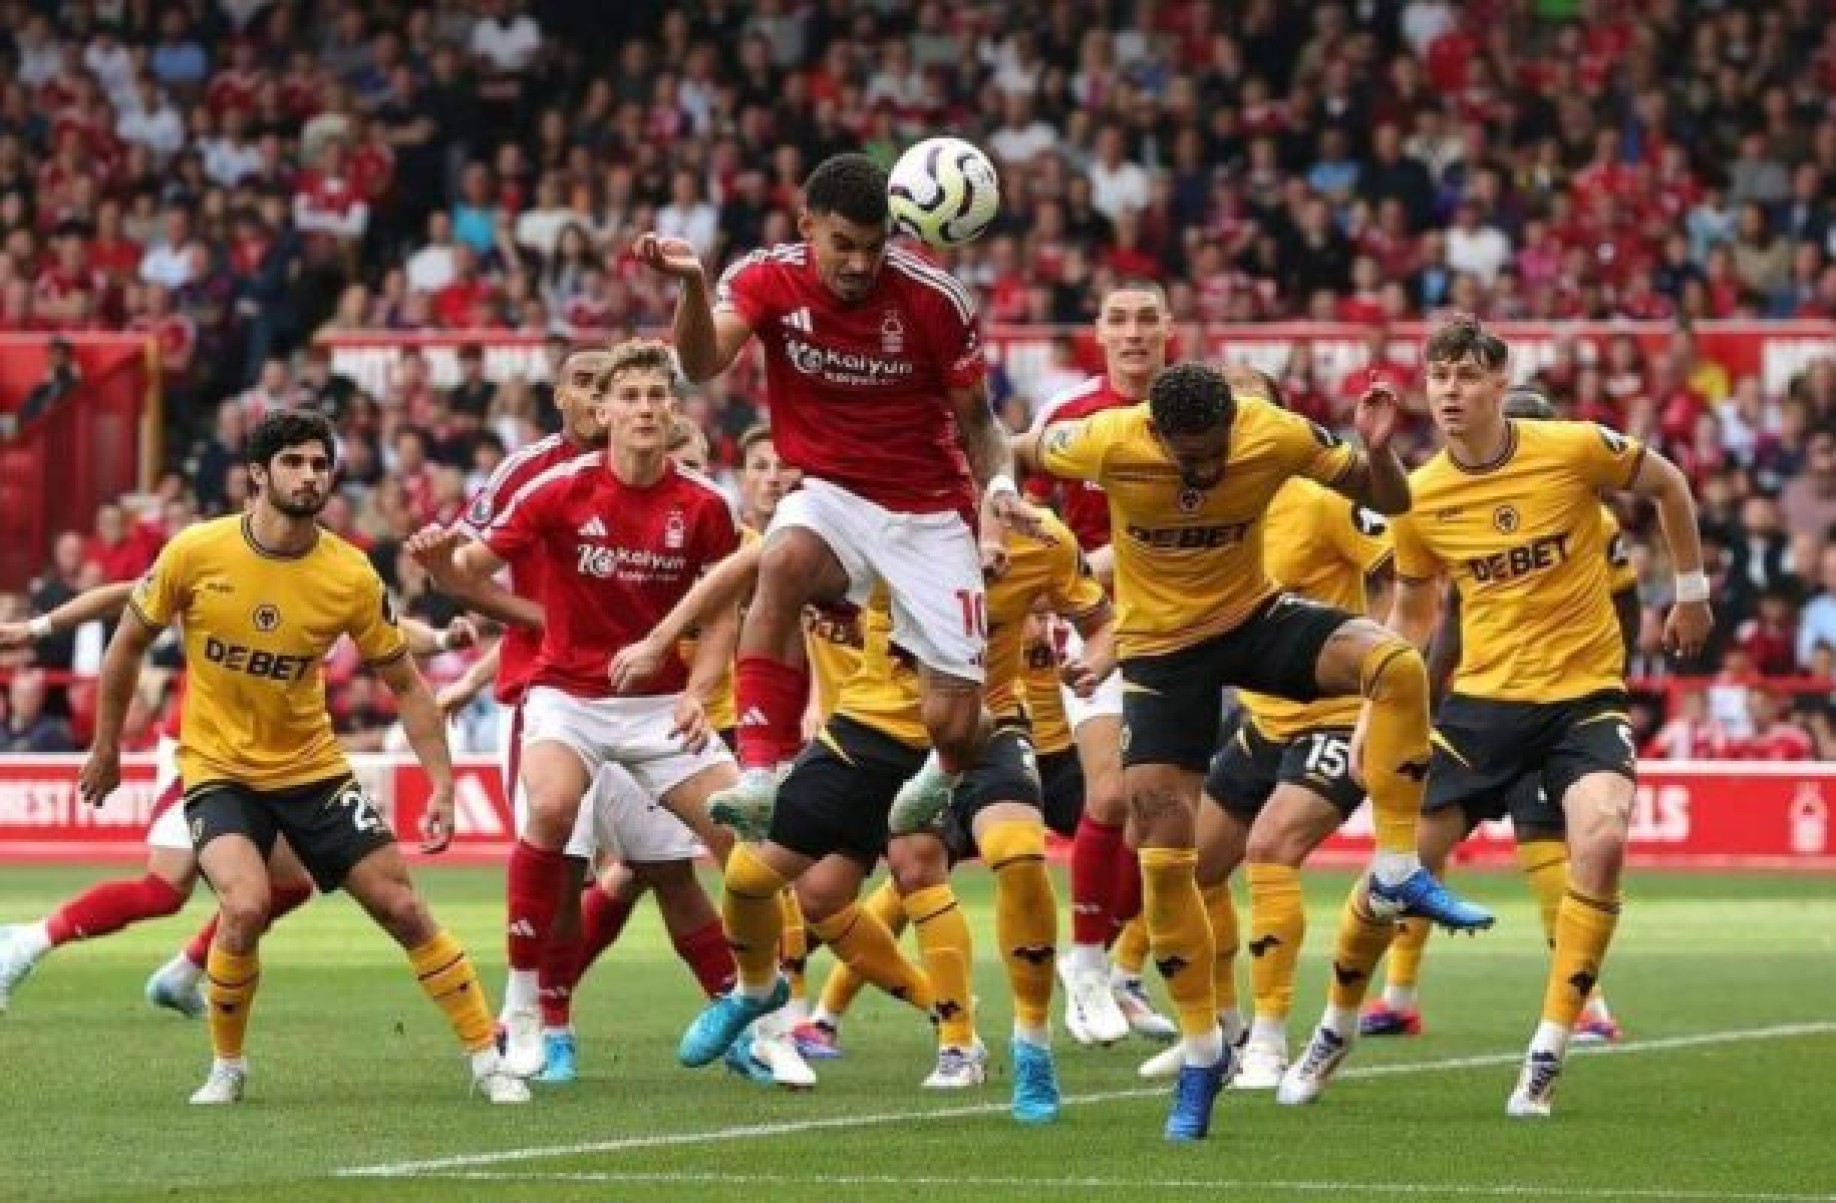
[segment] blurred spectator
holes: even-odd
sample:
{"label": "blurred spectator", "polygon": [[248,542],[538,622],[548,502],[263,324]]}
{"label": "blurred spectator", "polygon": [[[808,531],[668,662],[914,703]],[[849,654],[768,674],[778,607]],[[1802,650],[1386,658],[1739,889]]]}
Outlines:
{"label": "blurred spectator", "polygon": [[92,532],[83,549],[83,560],[99,567],[102,582],[128,581],[138,578],[150,567],[158,550],[156,544],[151,545],[137,524],[130,524],[122,506],[116,502],[98,506]]}
{"label": "blurred spectator", "polygon": [[1780,509],[1784,522],[1790,529],[1816,531],[1822,539],[1830,540],[1832,528],[1836,526],[1836,429],[1819,429],[1810,433],[1805,443],[1803,471],[1785,484],[1780,495]]}
{"label": "blurred spectator", "polygon": [[1805,761],[1816,758],[1816,745],[1809,731],[1791,718],[1782,697],[1767,688],[1752,688],[1747,695],[1750,734],[1734,742],[1728,753],[1732,758],[1762,761]]}
{"label": "blurred spectator", "polygon": [[1823,647],[1836,649],[1836,544],[1824,545],[1817,563],[1819,591],[1804,607],[1797,631],[1795,650],[1796,671],[1811,672],[1816,649]]}
{"label": "blurred spectator", "polygon": [[7,689],[7,711],[4,726],[0,728],[0,752],[35,754],[69,753],[78,750],[68,722],[47,709],[47,689],[44,672],[38,669],[22,669],[13,673]]}
{"label": "blurred spectator", "polygon": [[29,391],[19,407],[19,419],[23,422],[30,422],[50,411],[74,391],[81,379],[81,371],[76,362],[73,349],[68,340],[57,336],[47,344],[47,363],[45,377]]}
{"label": "blurred spectator", "polygon": [[1641,755],[1654,759],[1681,759],[1694,760],[1719,758],[1728,754],[1730,740],[1726,730],[1709,716],[1707,696],[1700,689],[1684,689],[1672,695],[1677,703],[1676,713],[1666,721],[1641,751]]}

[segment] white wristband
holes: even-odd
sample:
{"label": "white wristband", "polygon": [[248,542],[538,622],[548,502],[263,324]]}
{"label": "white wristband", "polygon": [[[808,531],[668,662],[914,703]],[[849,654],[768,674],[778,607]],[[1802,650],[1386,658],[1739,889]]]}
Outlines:
{"label": "white wristband", "polygon": [[443,629],[437,635],[435,641],[436,648],[441,652],[446,652],[452,650],[452,642],[450,630]]}
{"label": "white wristband", "polygon": [[35,640],[40,640],[48,637],[55,633],[55,627],[50,615],[40,615],[31,619],[27,625],[28,634]]}
{"label": "white wristband", "polygon": [[985,488],[986,495],[991,498],[1004,494],[1018,496],[1018,490],[1013,480],[1005,474],[999,474],[990,478]]}
{"label": "white wristband", "polygon": [[1710,582],[1706,573],[1700,570],[1693,572],[1675,574],[1674,596],[1676,603],[1699,603],[1708,601],[1710,596]]}

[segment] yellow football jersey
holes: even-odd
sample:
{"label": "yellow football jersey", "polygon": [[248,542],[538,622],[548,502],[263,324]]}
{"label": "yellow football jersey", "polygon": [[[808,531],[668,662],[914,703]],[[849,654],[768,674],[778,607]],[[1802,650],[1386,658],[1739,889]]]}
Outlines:
{"label": "yellow football jersey", "polygon": [[[737,711],[734,689],[734,668],[730,663],[716,686],[705,709],[708,724],[716,730],[730,730],[737,726]],[[685,665],[692,665],[699,641],[697,635],[691,634],[678,642],[678,654]],[[743,549],[759,540],[760,535],[750,527],[742,525],[739,529],[739,548]]]}
{"label": "yellow football jersey", "polygon": [[820,610],[814,607],[806,607],[803,618],[806,651],[821,713],[825,718],[833,712],[840,699],[843,687],[859,671],[864,649],[864,634],[860,614]]}
{"label": "yellow football jersey", "polygon": [[1045,755],[1069,749],[1074,741],[1064,704],[1063,689],[1059,674],[1059,659],[1050,637],[1050,626],[1041,620],[1030,625],[1023,651],[1023,672],[1026,703],[1031,715],[1033,743],[1038,754]]}
{"label": "yellow football jersey", "polygon": [[[1280,489],[1269,509],[1266,560],[1269,575],[1280,588],[1359,615],[1367,613],[1366,577],[1394,555],[1387,520],[1334,492],[1305,478],[1293,478]],[[1355,695],[1303,703],[1242,690],[1238,697],[1259,728],[1269,739],[1280,740],[1311,728],[1355,725],[1363,699]]]}
{"label": "yellow football jersey", "polygon": [[[987,591],[986,705],[997,720],[1027,717],[1023,684],[1024,652],[1030,616],[1041,601],[1070,619],[1081,617],[1106,603],[1106,595],[1089,570],[1073,535],[1057,518],[1044,516],[1050,542],[1014,535],[1007,537],[1008,569]],[[843,688],[837,711],[912,746],[928,745],[929,739],[921,717],[919,678],[913,661],[892,644],[892,617],[883,600],[877,598],[862,615],[865,646],[860,668]]]}
{"label": "yellow football jersey", "polygon": [[295,556],[282,556],[257,546],[247,517],[231,516],[193,525],[175,536],[133,593],[129,606],[151,628],[181,624],[188,678],[177,757],[186,788],[221,779],[265,790],[310,783],[350,772],[326,709],[321,661],[340,637],[349,633],[367,666],[376,667],[404,657],[408,649],[382,581],[361,551],[323,530],[310,550]]}
{"label": "yellow football jersey", "polygon": [[1611,601],[1607,530],[1598,491],[1625,489],[1637,474],[1646,449],[1637,441],[1591,423],[1512,420],[1505,451],[1494,466],[1472,469],[1455,464],[1444,449],[1412,474],[1413,508],[1393,523],[1398,579],[1423,582],[1448,574],[1461,596],[1462,657],[1450,689],[1467,697],[1554,703],[1623,685],[1621,634]]}
{"label": "yellow football jersey", "polygon": [[1635,590],[1639,582],[1638,573],[1632,562],[1628,545],[1616,516],[1610,507],[1604,504],[1600,507],[1609,567],[1609,586],[1612,593],[1616,595],[1627,590]]}
{"label": "yellow football jersey", "polygon": [[1146,404],[1106,411],[1079,422],[1056,425],[1041,446],[1042,467],[1053,475],[1100,484],[1108,495],[1116,559],[1119,652],[1124,657],[1164,654],[1203,642],[1237,627],[1276,591],[1264,563],[1266,511],[1284,482],[1299,475],[1330,485],[1343,478],[1354,462],[1355,452],[1323,428],[1257,397],[1239,397],[1222,479],[1207,490],[1187,487],[1152,431]]}

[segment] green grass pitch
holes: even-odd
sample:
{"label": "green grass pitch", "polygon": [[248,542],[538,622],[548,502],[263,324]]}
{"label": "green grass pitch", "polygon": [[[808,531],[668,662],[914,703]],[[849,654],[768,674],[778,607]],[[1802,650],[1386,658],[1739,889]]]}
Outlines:
{"label": "green grass pitch", "polygon": [[[142,980],[206,914],[203,894],[182,917],[56,953],[24,984],[0,1022],[0,1200],[219,1198],[241,1200],[493,1199],[888,1200],[903,1188],[945,1199],[1263,1199],[1794,1200],[1836,1198],[1836,882],[1810,877],[1636,875],[1604,983],[1630,1040],[1610,1055],[1573,1058],[1551,1123],[1508,1122],[1502,1107],[1540,1001],[1545,953],[1527,892],[1512,875],[1466,876],[1462,885],[1501,911],[1500,929],[1479,939],[1435,938],[1424,974],[1428,1034],[1417,1040],[1364,1042],[1342,1080],[1312,1109],[1279,1109],[1267,1095],[1226,1095],[1210,1142],[1174,1149],[1159,1138],[1166,1092],[1134,1076],[1148,1044],[1087,1051],[1057,1040],[1066,1112],[1056,1127],[1021,1131],[1006,1117],[1008,1005],[992,943],[988,877],[972,869],[958,882],[977,929],[982,1032],[995,1052],[991,1082],[980,1091],[937,1096],[917,1090],[931,1060],[928,1029],[889,999],[866,996],[844,1030],[845,1060],[821,1065],[815,1092],[789,1094],[674,1065],[673,1045],[698,1000],[647,906],[580,991],[583,1081],[524,1108],[492,1108],[473,1098],[443,1022],[417,992],[401,956],[344,898],[316,901],[269,937],[252,1030],[250,1099],[236,1110],[186,1107],[209,1062],[203,1027],[146,1007]],[[502,983],[500,872],[441,868],[420,874],[437,914],[473,949],[495,999]],[[1293,1028],[1297,1046],[1321,1003],[1323,956],[1347,877],[1323,872],[1309,880],[1310,935]],[[118,869],[8,868],[0,877],[0,922],[36,917],[71,891]],[[813,957],[813,990],[830,961]]]}

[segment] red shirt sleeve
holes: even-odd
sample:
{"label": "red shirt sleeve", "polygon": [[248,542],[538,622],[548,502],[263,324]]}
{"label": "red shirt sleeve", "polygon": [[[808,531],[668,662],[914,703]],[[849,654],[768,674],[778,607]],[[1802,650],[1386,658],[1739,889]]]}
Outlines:
{"label": "red shirt sleeve", "polygon": [[547,513],[552,508],[559,489],[559,482],[537,480],[523,487],[503,510],[500,516],[481,535],[483,542],[503,560],[513,560],[541,541]]}

